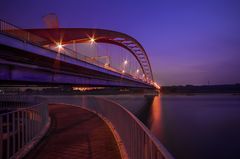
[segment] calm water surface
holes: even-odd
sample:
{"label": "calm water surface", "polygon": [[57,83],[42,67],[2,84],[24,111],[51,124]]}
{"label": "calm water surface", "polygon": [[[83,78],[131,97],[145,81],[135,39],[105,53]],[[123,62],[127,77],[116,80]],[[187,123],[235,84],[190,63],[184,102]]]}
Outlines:
{"label": "calm water surface", "polygon": [[185,96],[173,96],[159,96],[155,97],[149,111],[144,111],[144,117],[140,118],[144,123],[165,146],[176,159],[240,159],[240,96],[228,95],[207,95]]}

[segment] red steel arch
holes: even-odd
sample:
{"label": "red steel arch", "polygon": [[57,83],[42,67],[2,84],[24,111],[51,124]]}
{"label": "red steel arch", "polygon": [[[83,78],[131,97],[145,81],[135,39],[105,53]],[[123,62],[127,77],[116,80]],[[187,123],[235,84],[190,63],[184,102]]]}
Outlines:
{"label": "red steel arch", "polygon": [[89,41],[89,38],[94,38],[96,42],[107,43],[117,45],[126,49],[131,53],[132,53],[140,65],[142,70],[145,75],[147,79],[153,81],[153,76],[151,66],[146,52],[142,45],[135,39],[132,37],[126,34],[119,32],[109,30],[101,29],[79,28],[53,28],[49,29],[28,29],[26,30],[44,38],[45,40],[40,43],[43,45],[45,45],[61,41],[62,44],[66,44],[75,42],[76,43],[81,43]]}

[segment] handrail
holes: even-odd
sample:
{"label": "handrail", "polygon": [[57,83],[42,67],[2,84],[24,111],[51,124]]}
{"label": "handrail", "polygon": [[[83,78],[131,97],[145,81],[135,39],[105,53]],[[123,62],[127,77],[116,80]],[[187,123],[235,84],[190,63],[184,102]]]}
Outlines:
{"label": "handrail", "polygon": [[156,145],[161,153],[163,153],[163,157],[164,156],[169,159],[172,158],[173,158],[166,148],[162,145],[162,144],[150,131],[139,119],[123,106],[118,103],[116,103],[116,102],[106,98],[100,97],[97,98],[101,98],[101,99],[116,105],[120,107],[122,107],[120,108],[127,112],[129,116],[131,116],[136,123],[141,127],[152,141],[153,141],[154,145]]}
{"label": "handrail", "polygon": [[[37,98],[27,98],[13,95],[11,96],[0,96],[0,107],[2,112],[0,112],[0,159],[4,159],[13,158],[17,157],[20,154],[26,149],[27,149],[29,144],[41,133],[46,126],[48,122],[48,110],[47,103],[40,102]],[[11,112],[4,112],[4,110],[7,110],[7,105],[11,107]],[[15,102],[13,103],[5,102],[7,101]],[[24,103],[21,102],[25,99]]]}
{"label": "handrail", "polygon": [[95,111],[109,120],[112,124],[118,133],[127,151],[129,158],[134,159],[174,159],[171,155],[157,139],[152,134],[134,115],[125,108],[119,104],[107,99],[99,97],[84,97],[82,102],[82,106],[84,106],[91,110]]}
{"label": "handrail", "polygon": [[60,97],[54,96],[52,97],[48,97],[49,102],[52,103],[70,104],[78,106],[78,105],[84,107],[89,110],[90,110],[99,114],[108,120],[114,128],[120,137],[129,158],[132,159],[174,159],[171,155],[165,148],[158,139],[156,139],[143,123],[136,118],[133,114],[121,105],[110,100],[102,97],[88,96],[77,96],[73,97],[69,96],[58,98]]}

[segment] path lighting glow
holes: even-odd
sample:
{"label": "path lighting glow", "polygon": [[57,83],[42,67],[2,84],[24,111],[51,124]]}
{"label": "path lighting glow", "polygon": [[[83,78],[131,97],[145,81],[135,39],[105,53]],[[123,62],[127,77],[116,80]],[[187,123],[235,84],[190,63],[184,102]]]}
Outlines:
{"label": "path lighting glow", "polygon": [[125,65],[129,62],[127,60],[124,60],[124,65]]}
{"label": "path lighting glow", "polygon": [[122,70],[123,75],[125,72],[125,70]]}
{"label": "path lighting glow", "polygon": [[139,73],[139,69],[137,69],[136,72]]}

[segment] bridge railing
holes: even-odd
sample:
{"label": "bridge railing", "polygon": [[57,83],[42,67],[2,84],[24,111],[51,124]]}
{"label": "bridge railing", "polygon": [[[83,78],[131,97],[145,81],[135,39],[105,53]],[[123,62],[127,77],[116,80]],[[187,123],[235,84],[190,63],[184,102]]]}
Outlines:
{"label": "bridge railing", "polygon": [[36,35],[33,34],[12,24],[10,24],[2,20],[0,20],[0,32],[7,35],[18,39],[23,41],[31,43],[35,45],[40,45],[41,43],[41,42],[45,41],[45,39]]}
{"label": "bridge railing", "polygon": [[87,96],[79,96],[75,97],[52,97],[48,100],[52,103],[64,103],[68,104],[79,105],[102,116],[110,122],[113,126],[116,131],[119,135],[127,153],[128,158],[133,159],[173,159],[170,153],[169,153],[155,136],[153,136],[149,129],[147,129],[145,125],[130,112],[122,106],[110,100],[101,97]]}
{"label": "bridge railing", "polygon": [[10,96],[1,96],[0,99],[0,159],[4,159],[13,158],[17,156],[24,151],[35,137],[39,135],[48,122],[48,108],[46,103],[40,103],[40,101],[32,97],[28,97],[12,95]]}

